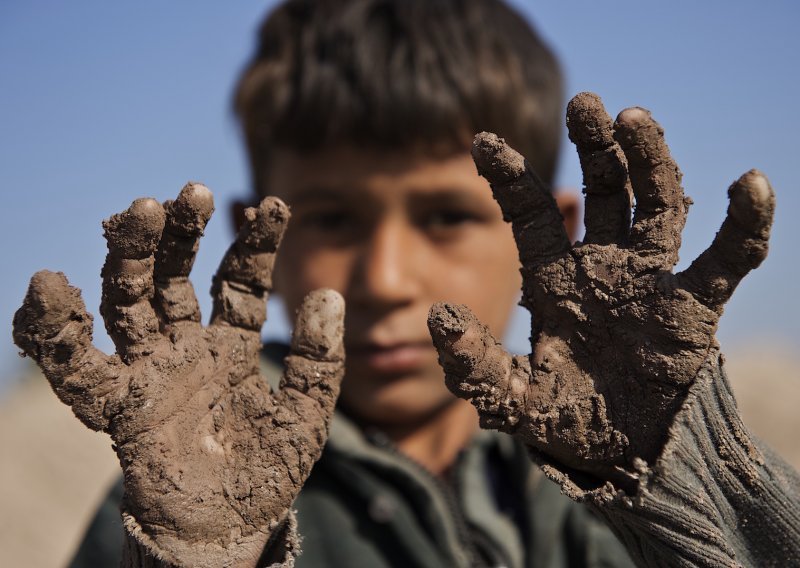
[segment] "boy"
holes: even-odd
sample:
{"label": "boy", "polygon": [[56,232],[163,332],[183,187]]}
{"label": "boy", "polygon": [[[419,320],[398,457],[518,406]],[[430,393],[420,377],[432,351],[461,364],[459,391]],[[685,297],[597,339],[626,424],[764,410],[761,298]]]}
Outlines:
{"label": "boy", "polygon": [[[85,312],[63,280],[38,274],[15,324],[17,342],[43,365],[58,393],[88,425],[112,432],[126,477],[126,563],[200,565],[290,561],[296,550],[293,503],[304,544],[297,564],[312,566],[511,566],[630,565],[622,546],[586,508],[568,501],[531,466],[527,450],[572,498],[585,500],[613,529],[638,563],[767,563],[790,554],[798,530],[788,511],[769,512],[788,492],[782,467],[765,461],[738,423],[723,384],[709,387],[707,378],[721,376],[712,337],[718,312],[738,279],[764,257],[771,212],[770,190],[763,177],[751,173],[732,188],[734,222],[677,284],[670,278],[686,208],[677,174],[656,124],[638,109],[629,109],[612,128],[598,100],[585,94],[570,103],[569,126],[582,158],[587,191],[586,244],[570,254],[560,218],[519,156],[490,135],[477,138],[473,156],[503,209],[498,208],[469,156],[472,132],[496,130],[531,160],[531,167],[549,184],[554,170],[561,94],[554,59],[516,15],[497,2],[292,2],[280,7],[264,25],[258,53],[239,86],[237,105],[246,134],[257,192],[285,199],[293,211],[274,276],[275,288],[299,316],[281,390],[271,398],[253,370],[264,299],[287,210],[274,199],[239,215],[244,227],[215,279],[213,325],[203,331],[187,278],[199,237],[213,207],[206,188],[190,184],[167,209],[143,199],[105,224],[110,253],[104,271],[103,316],[122,359],[104,359],[87,346]],[[533,358],[508,358],[487,333],[501,334],[522,282],[524,303],[535,311]],[[329,443],[310,477],[305,480],[323,442],[342,373],[339,297],[318,288],[340,291],[347,303],[344,380]],[[483,424],[515,434],[516,439],[477,430],[478,414],[445,388],[438,360],[445,366],[447,388],[476,403]],[[636,193],[638,217],[629,233],[629,191]],[[764,538],[760,524],[775,523],[777,537]],[[467,305],[488,330],[462,307],[437,304],[447,300]],[[730,248],[749,253],[737,262]]]}

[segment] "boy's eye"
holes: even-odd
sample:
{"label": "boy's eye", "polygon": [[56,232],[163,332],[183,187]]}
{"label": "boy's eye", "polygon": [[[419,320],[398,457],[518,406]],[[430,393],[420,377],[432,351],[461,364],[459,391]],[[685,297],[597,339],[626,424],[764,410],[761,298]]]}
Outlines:
{"label": "boy's eye", "polygon": [[340,231],[352,226],[352,215],[345,211],[341,210],[324,210],[322,211],[313,211],[305,214],[297,221],[303,226],[327,232]]}
{"label": "boy's eye", "polygon": [[428,229],[443,229],[454,228],[464,224],[475,220],[475,216],[467,211],[456,209],[443,209],[434,211],[425,216],[422,224]]}

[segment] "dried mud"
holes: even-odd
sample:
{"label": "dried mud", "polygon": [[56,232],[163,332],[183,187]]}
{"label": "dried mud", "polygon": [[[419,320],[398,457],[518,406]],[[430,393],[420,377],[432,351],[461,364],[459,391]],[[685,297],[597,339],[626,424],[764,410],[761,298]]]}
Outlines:
{"label": "dried mud", "polygon": [[[597,95],[582,92],[569,103],[567,120],[571,138],[576,144],[584,172],[587,240],[571,246],[552,196],[522,157],[492,133],[476,135],[472,151],[479,173],[488,179],[506,220],[511,223],[520,254],[523,289],[521,304],[532,312],[532,354],[522,358],[509,355],[465,306],[438,304],[430,310],[429,326],[452,392],[475,403],[484,425],[514,434],[564,467],[623,484],[646,462],[652,464],[665,443],[668,428],[699,370],[716,346],[714,335],[722,308],[740,279],[765,258],[775,199],[766,177],[753,169],[731,185],[729,214],[711,246],[685,272],[673,274],[690,200],[684,196],[679,169],[670,155],[661,128],[644,108],[625,109],[612,124]],[[630,223],[631,194],[637,205]]]}
{"label": "dried mud", "polygon": [[188,279],[200,236],[214,207],[210,192],[199,184],[188,184],[176,200],[163,206],[151,199],[136,200],[129,209],[103,223],[110,251],[103,272],[102,313],[119,355],[108,357],[91,346],[92,321],[76,288],[70,286],[63,274],[43,271],[33,276],[26,298],[14,321],[14,339],[40,366],[58,395],[88,427],[110,433],[125,477],[124,522],[136,546],[128,547],[129,560],[142,554],[174,565],[211,566],[242,562],[255,564],[269,536],[286,524],[291,505],[323,447],[343,372],[343,299],[328,289],[310,293],[301,307],[280,390],[273,393],[259,372],[260,333],[275,255],[289,216],[287,206],[272,197],[247,211],[245,226],[222,262],[212,289],[215,299],[211,326],[201,327],[195,294]]}
{"label": "dried mud", "polygon": [[[255,562],[270,536],[287,525],[290,507],[324,445],[343,372],[343,300],[334,291],[313,292],[301,306],[281,388],[273,393],[258,373],[260,338],[274,260],[290,212],[279,200],[268,199],[246,213],[246,224],[223,260],[212,287],[214,309],[209,326],[203,327],[189,275],[199,240],[214,206],[209,190],[198,184],[188,184],[175,201],[163,205],[145,198],[103,223],[110,251],[104,268],[101,313],[119,355],[107,356],[91,346],[92,321],[78,292],[62,274],[44,271],[34,275],[23,305],[14,318],[14,340],[39,364],[57,394],[88,427],[110,433],[125,476],[124,518],[135,545],[127,554],[143,553],[174,564],[205,566]],[[531,357],[511,357],[465,306],[437,304],[430,311],[429,324],[451,391],[476,403],[483,424],[513,434],[560,464],[608,480],[635,474],[642,459],[652,464],[661,449],[669,425],[703,363],[715,347],[714,333],[723,307],[741,278],[765,258],[775,199],[766,177],[753,169],[731,185],[728,215],[712,245],[684,273],[672,274],[690,201],[683,194],[680,171],[670,156],[660,127],[643,108],[624,110],[613,124],[595,95],[581,94],[569,104],[568,125],[585,173],[587,242],[570,244],[554,199],[523,158],[493,134],[478,134],[472,151],[480,174],[487,178],[518,243],[523,277],[522,304],[533,313]],[[637,204],[632,224],[629,220],[632,193]]]}

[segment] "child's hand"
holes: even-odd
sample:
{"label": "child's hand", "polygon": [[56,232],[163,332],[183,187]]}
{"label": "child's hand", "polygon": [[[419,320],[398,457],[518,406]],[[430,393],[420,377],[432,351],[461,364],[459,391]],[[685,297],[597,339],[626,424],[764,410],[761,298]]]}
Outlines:
{"label": "child's hand", "polygon": [[[520,156],[491,133],[476,136],[473,153],[479,172],[489,180],[506,219],[511,222],[520,253],[523,279],[522,304],[533,313],[532,356],[511,357],[465,307],[437,303],[431,310],[428,323],[452,392],[472,401],[480,413],[482,425],[513,434],[563,466],[622,484],[641,468],[640,459],[652,463],[659,454],[672,421],[703,362],[716,345],[714,335],[723,307],[741,278],[765,258],[774,208],[774,195],[765,175],[751,169],[730,187],[728,216],[711,246],[684,272],[673,274],[688,206],[680,184],[681,174],[671,158],[660,127],[643,108],[625,109],[613,125],[597,96],[583,92],[569,103],[567,121],[571,138],[579,151],[586,187],[585,242],[571,247],[553,198]],[[632,226],[630,222],[631,188],[637,204]]]}
{"label": "child's hand", "polygon": [[200,184],[188,184],[175,201],[162,205],[151,199],[136,200],[129,209],[104,223],[109,252],[103,271],[102,316],[119,354],[109,358],[91,345],[92,323],[77,289],[70,286],[63,274],[44,271],[34,274],[24,303],[14,318],[14,341],[39,364],[57,394],[89,428],[109,432],[124,471],[126,497],[123,506],[127,530],[149,549],[174,564],[204,566],[255,565],[269,537],[280,527],[324,444],[343,372],[343,299],[332,290],[310,293],[300,311],[280,391],[274,393],[259,373],[260,334],[275,255],[290,214],[281,201],[270,197],[246,213],[246,223],[222,262],[213,285],[214,310],[209,327],[201,326],[198,304],[188,278],[200,237],[214,207],[210,191]]}

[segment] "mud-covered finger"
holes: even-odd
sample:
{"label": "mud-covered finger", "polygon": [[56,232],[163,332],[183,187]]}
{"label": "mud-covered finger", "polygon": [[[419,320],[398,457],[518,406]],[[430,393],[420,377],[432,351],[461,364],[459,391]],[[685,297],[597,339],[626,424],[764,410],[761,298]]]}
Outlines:
{"label": "mud-covered finger", "polygon": [[728,190],[729,202],[727,216],[712,243],[687,269],[678,275],[680,283],[706,306],[720,312],[743,277],[751,270],[758,267],[767,256],[769,238],[775,210],[775,197],[774,192],[766,176],[757,170],[750,170],[733,183]]}
{"label": "mud-covered finger", "polygon": [[598,95],[584,91],[572,98],[567,107],[567,125],[570,140],[575,144],[579,157],[583,174],[585,201],[584,216],[585,234],[583,242],[597,244],[625,244],[630,227],[631,201],[632,197],[625,156],[613,136],[613,123]]}
{"label": "mud-covered finger", "polygon": [[436,303],[431,307],[428,317],[428,327],[435,347],[439,354],[439,361],[445,373],[445,383],[451,392],[461,398],[469,399],[478,410],[483,427],[506,429],[513,427],[519,419],[519,411],[524,408],[530,367],[520,365],[520,359],[509,354],[466,306],[443,303]]}
{"label": "mud-covered finger", "polygon": [[614,126],[614,135],[627,159],[629,176],[636,203],[635,212],[629,238],[630,244],[637,250],[646,255],[658,255],[664,267],[670,268],[677,262],[683,228],[691,201],[685,198],[681,183],[682,175],[667,146],[662,128],[652,117],[648,110],[638,107],[624,109],[618,116]]}
{"label": "mud-covered finger", "polygon": [[490,182],[494,197],[501,207],[505,221],[511,222],[521,261],[525,268],[534,268],[543,262],[558,256],[569,250],[570,242],[560,213],[551,192],[532,170],[524,158],[494,134],[483,132],[476,135],[473,142],[472,155],[479,173]]}
{"label": "mud-covered finger", "polygon": [[109,357],[95,348],[92,343],[92,317],[87,312],[79,289],[70,286],[64,274],[41,270],[32,277],[23,304],[15,314],[13,322],[13,337],[16,344],[39,365],[58,397],[69,406],[81,421],[93,430],[102,430],[107,427],[108,419],[104,414],[104,397],[121,386],[121,365],[118,359]]}
{"label": "mud-covered finger", "polygon": [[164,204],[166,215],[165,226],[156,252],[154,273],[155,293],[155,306],[163,322],[168,325],[180,321],[200,321],[200,308],[189,275],[193,266],[201,237],[214,209],[213,195],[207,187],[199,183],[189,182],[184,186],[176,199]]}
{"label": "mud-covered finger", "polygon": [[343,344],[345,307],[344,300],[340,294],[330,289],[320,289],[312,292],[306,296],[296,316],[289,355],[285,358],[285,371],[281,381],[280,389],[282,397],[299,395],[313,400],[314,405],[319,411],[319,415],[326,423],[332,415],[344,373],[344,349]]}
{"label": "mud-covered finger", "polygon": [[161,204],[150,198],[142,198],[134,201],[128,209],[107,219],[103,224],[108,252],[102,271],[102,297],[100,309],[107,331],[114,342],[121,357],[126,361],[150,351],[149,343],[159,337],[159,323],[152,304],[154,293],[153,271],[154,267],[154,254],[165,225],[165,213]]}
{"label": "mud-covered finger", "polygon": [[259,333],[266,318],[266,301],[272,286],[272,272],[278,248],[290,216],[288,207],[277,197],[267,197],[256,208],[248,208],[245,212],[245,222],[240,230],[236,240],[226,253],[214,278],[212,289],[213,303],[212,324],[230,325]]}

